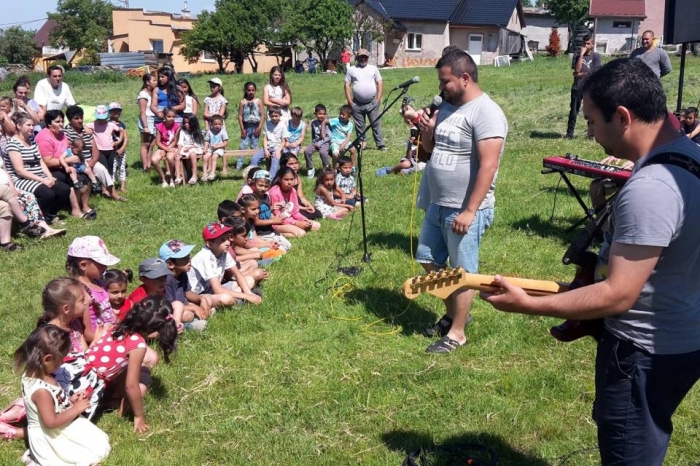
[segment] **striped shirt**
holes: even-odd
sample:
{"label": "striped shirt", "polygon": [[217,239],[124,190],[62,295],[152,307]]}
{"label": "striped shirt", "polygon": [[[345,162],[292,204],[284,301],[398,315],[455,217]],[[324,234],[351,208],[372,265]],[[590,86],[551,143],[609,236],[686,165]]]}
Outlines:
{"label": "striped shirt", "polygon": [[6,170],[10,175],[17,189],[32,192],[41,184],[40,182],[19,177],[16,172],[9,155],[10,152],[20,152],[24,168],[30,173],[45,179],[46,177],[41,164],[41,156],[36,144],[32,143],[31,145],[27,146],[15,137],[12,137],[6,146],[7,154],[5,161]]}
{"label": "striped shirt", "polygon": [[80,134],[74,129],[69,125],[64,128],[64,133],[68,139],[69,143],[75,139],[79,137],[83,139],[84,147],[81,156],[86,162],[92,159],[92,155],[93,135],[86,132],[85,130]]}

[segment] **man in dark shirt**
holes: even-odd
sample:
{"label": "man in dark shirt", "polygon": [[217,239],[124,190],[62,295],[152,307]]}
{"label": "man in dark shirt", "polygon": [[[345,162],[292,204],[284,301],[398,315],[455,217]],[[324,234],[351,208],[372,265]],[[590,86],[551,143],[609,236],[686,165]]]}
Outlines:
{"label": "man in dark shirt", "polygon": [[601,60],[600,55],[594,52],[594,39],[590,33],[583,37],[584,45],[580,49],[579,53],[574,55],[572,65],[574,80],[571,89],[571,95],[570,110],[567,128],[566,138],[573,140],[577,117],[581,106],[582,96],[580,90],[583,82],[590,73],[601,67]]}

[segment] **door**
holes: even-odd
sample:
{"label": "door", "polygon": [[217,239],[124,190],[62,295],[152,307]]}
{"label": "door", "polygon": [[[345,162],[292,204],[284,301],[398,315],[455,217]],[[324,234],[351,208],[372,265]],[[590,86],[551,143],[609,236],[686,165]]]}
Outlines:
{"label": "door", "polygon": [[468,52],[474,61],[476,65],[480,65],[481,57],[483,46],[483,35],[477,34],[469,34],[469,43],[467,52]]}

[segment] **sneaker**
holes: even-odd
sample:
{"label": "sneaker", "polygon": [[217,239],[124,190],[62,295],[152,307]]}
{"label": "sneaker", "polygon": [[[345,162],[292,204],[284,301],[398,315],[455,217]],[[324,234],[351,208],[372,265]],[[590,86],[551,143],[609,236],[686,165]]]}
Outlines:
{"label": "sneaker", "polygon": [[382,167],[375,172],[376,176],[385,176],[391,173],[391,167]]}
{"label": "sneaker", "polygon": [[208,175],[207,173],[203,173],[203,174],[200,179],[201,182],[205,182],[208,181]]}
{"label": "sneaker", "polygon": [[175,186],[175,185],[174,181],[171,180],[169,184],[169,187],[174,188]]}
{"label": "sneaker", "polygon": [[312,168],[307,170],[307,178],[311,179],[315,177],[316,173],[315,168]]}
{"label": "sneaker", "polygon": [[165,181],[162,182],[162,187],[164,188],[168,188],[169,184],[168,186],[168,183]]}
{"label": "sneaker", "polygon": [[378,147],[377,150],[382,151],[388,151],[388,148],[385,146],[380,146],[382,147]]}
{"label": "sneaker", "polygon": [[197,177],[193,177],[195,176],[191,177],[189,181],[188,182],[189,185],[196,185],[197,181],[198,181]]}
{"label": "sneaker", "polygon": [[199,319],[192,320],[194,321],[184,323],[184,328],[187,330],[202,331],[207,328],[207,322],[208,321]]}
{"label": "sneaker", "polygon": [[174,179],[174,184],[176,185],[180,185],[182,183],[182,179],[178,177]]}
{"label": "sneaker", "polygon": [[34,222],[31,222],[24,227],[20,228],[20,233],[24,234],[30,237],[41,237],[46,231],[46,229]]}
{"label": "sneaker", "polygon": [[77,180],[78,181],[73,182],[73,186],[76,190],[80,190],[85,186],[81,181]]}
{"label": "sneaker", "polygon": [[102,186],[98,179],[95,181],[91,183],[93,193],[101,193],[102,191]]}

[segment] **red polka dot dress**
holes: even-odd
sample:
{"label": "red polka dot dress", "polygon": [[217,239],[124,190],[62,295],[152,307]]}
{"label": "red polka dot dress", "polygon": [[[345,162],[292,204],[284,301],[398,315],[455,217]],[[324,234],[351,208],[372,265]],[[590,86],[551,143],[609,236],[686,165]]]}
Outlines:
{"label": "red polka dot dress", "polygon": [[106,334],[87,350],[86,354],[88,366],[95,370],[99,377],[103,378],[107,382],[114,380],[128,365],[128,353],[134,349],[148,348],[145,339],[139,334],[128,334],[115,338],[110,334]]}

